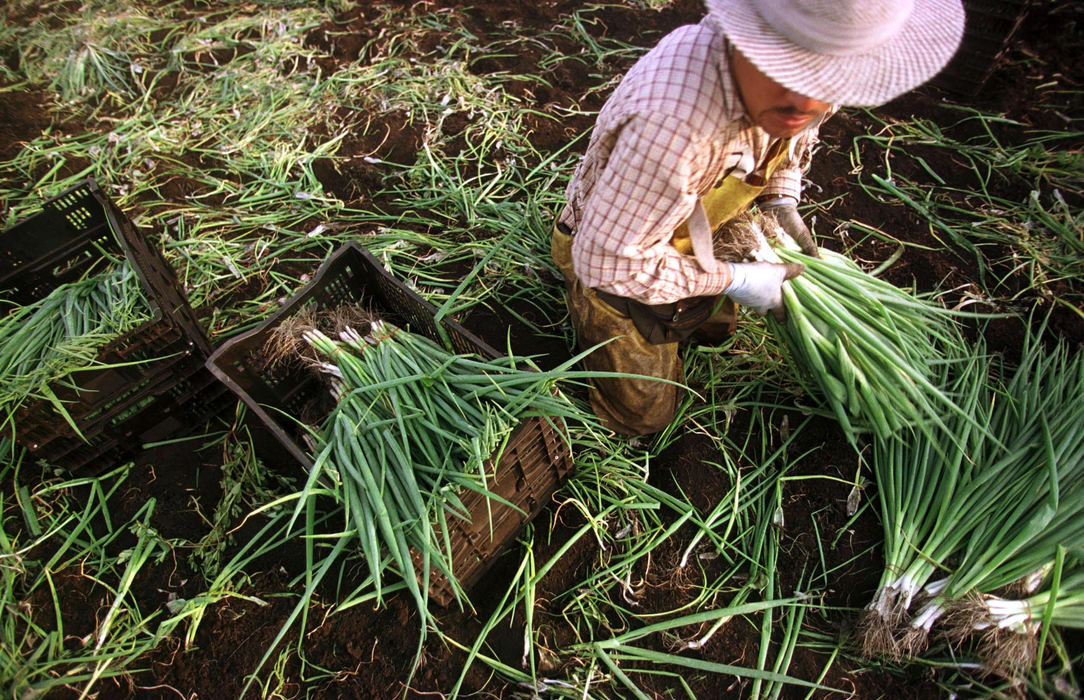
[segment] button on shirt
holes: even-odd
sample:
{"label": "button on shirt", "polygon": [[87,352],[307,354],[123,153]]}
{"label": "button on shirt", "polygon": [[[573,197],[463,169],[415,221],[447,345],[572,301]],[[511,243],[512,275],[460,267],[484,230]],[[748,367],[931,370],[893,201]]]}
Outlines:
{"label": "button on shirt", "polygon": [[[702,270],[693,256],[680,253],[668,243],[675,229],[690,215],[697,200],[727,176],[752,176],[775,140],[748,120],[729,69],[726,38],[710,17],[698,24],[675,29],[632,67],[599,113],[588,147],[565,193],[568,203],[558,219],[575,232],[572,249],[575,270],[583,285],[655,305],[685,298],[722,293],[726,273]],[[800,197],[802,174],[817,138],[814,126],[793,139],[789,157],[769,180],[762,195]]]}

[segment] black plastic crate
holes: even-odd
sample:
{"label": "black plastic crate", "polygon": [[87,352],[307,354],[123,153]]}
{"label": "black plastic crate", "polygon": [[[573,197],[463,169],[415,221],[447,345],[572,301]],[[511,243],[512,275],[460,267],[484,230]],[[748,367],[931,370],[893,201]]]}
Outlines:
{"label": "black plastic crate", "polygon": [[[565,442],[549,424],[539,418],[531,418],[518,426],[495,468],[490,461],[485,468],[490,475],[487,486],[493,493],[515,504],[520,510],[510,508],[473,490],[460,494],[464,507],[474,517],[470,522],[454,518],[448,519],[449,539],[451,544],[453,573],[461,586],[467,591],[477,583],[495,561],[504,546],[514,540],[525,524],[534,519],[549,501],[554,491],[571,469],[571,455]],[[441,571],[430,568],[429,596],[445,607],[455,600],[454,588]],[[491,516],[487,518],[487,506]]]}
{"label": "black plastic crate", "polygon": [[[344,304],[364,304],[390,322],[449,345],[457,352],[496,358],[500,353],[456,322],[448,319],[435,320],[436,308],[389,274],[367,249],[352,242],[338,249],[324,262],[310,282],[260,326],[224,343],[207,361],[208,368],[245,402],[287,451],[304,467],[312,466],[313,458],[303,439],[304,430],[294,417],[304,417],[313,424],[325,418],[333,408],[324,383],[298,363],[269,363],[263,352],[264,346],[280,324],[306,310],[332,309]],[[464,590],[477,582],[508,543],[540,511],[571,468],[570,448],[554,426],[539,417],[528,417],[514,428],[496,464],[486,464],[492,474],[491,489],[518,507],[514,508],[472,492],[462,496],[472,520],[449,522],[454,574]],[[442,606],[454,602],[454,593],[447,579],[431,571],[430,596]]]}
{"label": "black plastic crate", "polygon": [[959,48],[950,62],[932,83],[942,89],[963,96],[973,96],[979,93],[1008,49],[1011,39],[1025,19],[1033,0],[1001,0],[995,3],[984,0],[964,0],[966,15],[965,31]]}
{"label": "black plastic crate", "polygon": [[0,314],[40,299],[62,284],[76,280],[101,265],[108,255],[123,254],[138,276],[153,318],[117,337],[98,350],[95,367],[79,370],[50,386],[79,432],[59,413],[51,402],[41,399],[26,399],[14,414],[13,437],[36,458],[71,471],[99,471],[135,455],[145,442],[163,439],[208,418],[230,404],[232,398],[203,366],[211,346],[173,271],[154,244],[138,232],[128,218],[106,196],[94,180],[88,180],[43,204],[41,211],[0,233]]}

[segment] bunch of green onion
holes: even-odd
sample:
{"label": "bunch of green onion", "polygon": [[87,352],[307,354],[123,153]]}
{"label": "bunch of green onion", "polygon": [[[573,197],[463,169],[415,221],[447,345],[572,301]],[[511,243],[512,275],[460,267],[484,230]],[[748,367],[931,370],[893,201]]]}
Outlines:
{"label": "bunch of green onion", "polygon": [[[988,666],[1018,670],[1039,658],[1038,650],[1043,648],[1043,642],[1051,627],[1084,630],[1084,561],[1079,550],[1075,556],[1059,551],[1052,566],[1039,573],[1034,587],[1024,589],[1024,596],[1010,597],[993,594],[976,599],[966,619],[966,627],[982,632],[984,644],[980,652],[986,657]],[[1008,655],[1002,652],[1006,649],[1010,650]]]}
{"label": "bunch of green onion", "polygon": [[952,604],[941,618],[948,640],[956,644],[972,637],[976,638],[975,652],[987,671],[1015,682],[1026,676],[1029,667],[1033,665],[1037,674],[1041,675],[1049,641],[1060,658],[1068,659],[1064,643],[1056,634],[1061,629],[1084,630],[1084,564],[1080,550],[1074,555],[1061,548],[1051,563],[1015,585],[999,592],[972,596]]}
{"label": "bunch of green onion", "polygon": [[[1084,580],[1063,565],[1066,549],[1078,558],[1084,537],[1084,433],[1079,429],[1084,415],[1084,361],[1064,343],[1050,349],[1029,337],[1018,366],[991,377],[981,350],[954,380],[961,396],[968,396],[959,406],[974,419],[951,418],[945,422],[950,431],[939,438],[927,432],[915,432],[909,440],[875,441],[872,456],[885,524],[886,564],[881,586],[865,613],[863,647],[868,655],[910,656],[922,652],[935,625],[949,638],[958,640],[991,626],[1034,634],[1039,621],[1064,619],[1079,624]],[[1023,591],[1022,601],[1034,596],[1038,586],[1048,590],[1039,607],[1010,604],[1012,590]],[[1009,655],[987,661],[994,667],[1012,667],[1016,661]]]}
{"label": "bunch of green onion", "polygon": [[14,307],[0,319],[0,347],[4,347],[4,355],[0,360],[0,413],[8,421],[19,404],[29,396],[40,395],[49,384],[93,363],[100,348],[118,336],[150,318],[150,310],[138,278],[130,265],[121,262],[99,274],[61,285],[33,304]]}
{"label": "bunch of green onion", "polygon": [[844,256],[824,249],[820,258],[802,254],[781,229],[774,245],[761,235],[761,244],[754,256],[766,261],[802,263],[805,273],[782,284],[787,321],[781,322],[769,315],[768,322],[796,367],[806,390],[825,399],[850,441],[857,442],[858,433],[870,432],[884,439],[909,426],[928,427],[942,423],[945,413],[960,413],[955,400],[937,381],[940,366],[960,358],[962,343],[954,312],[875,277]]}
{"label": "bunch of green onion", "polygon": [[975,424],[989,418],[990,402],[987,373],[988,358],[977,351],[972,360],[950,375],[946,364],[941,382],[960,387],[959,406],[971,412],[975,420],[954,413],[947,415],[939,430],[925,431],[907,428],[891,439],[873,439],[870,460],[876,486],[884,535],[884,567],[880,583],[863,619],[862,646],[866,655],[899,658],[914,653],[904,647],[916,641],[905,632],[912,604],[967,533],[955,525],[957,503],[953,499],[961,479],[966,479],[982,460],[981,454],[989,440]]}
{"label": "bunch of green onion", "polygon": [[[340,332],[340,341],[333,340],[319,330],[306,330],[303,338],[325,359],[318,367],[332,379],[338,401],[321,435],[318,455],[309,477],[310,485],[330,477],[344,507],[345,528],[354,532],[366,560],[379,600],[384,569],[391,563],[401,573],[408,588],[422,604],[432,568],[446,576],[457,596],[462,596],[452,561],[449,521],[454,518],[471,519],[459,496],[463,489],[477,491],[492,499],[502,500],[487,488],[502,446],[515,424],[526,415],[563,416],[572,411],[567,400],[553,390],[553,376],[525,366],[523,358],[504,357],[492,360],[451,353],[429,339],[376,320],[365,337],[348,328]],[[415,556],[420,562],[421,589],[413,576]]]}

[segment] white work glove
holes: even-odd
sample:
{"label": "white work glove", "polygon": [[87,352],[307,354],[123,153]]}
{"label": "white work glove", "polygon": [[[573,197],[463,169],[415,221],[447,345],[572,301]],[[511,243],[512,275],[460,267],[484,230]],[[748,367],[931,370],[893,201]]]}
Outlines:
{"label": "white work glove", "polygon": [[781,285],[784,281],[799,276],[804,270],[804,266],[797,263],[782,263],[754,262],[752,263],[726,263],[731,269],[731,283],[722,292],[736,303],[750,308],[760,315],[766,314],[769,310],[773,310],[777,318],[782,320],[784,316]]}
{"label": "white work glove", "polygon": [[804,253],[813,257],[820,257],[818,249],[810,231],[802,219],[797,209],[797,201],[791,196],[781,196],[777,198],[758,201],[758,208],[766,214],[772,215],[787,234],[796,241]]}

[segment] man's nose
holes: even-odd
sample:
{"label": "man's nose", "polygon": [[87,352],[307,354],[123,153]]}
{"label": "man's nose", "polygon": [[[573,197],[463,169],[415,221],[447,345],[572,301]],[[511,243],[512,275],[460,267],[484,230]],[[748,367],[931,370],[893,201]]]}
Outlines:
{"label": "man's nose", "polygon": [[786,102],[799,111],[806,113],[814,113],[826,110],[826,105],[814,99],[793,91],[788,90],[785,95]]}

